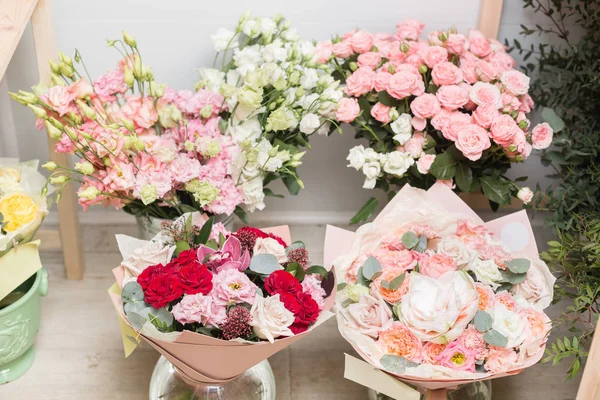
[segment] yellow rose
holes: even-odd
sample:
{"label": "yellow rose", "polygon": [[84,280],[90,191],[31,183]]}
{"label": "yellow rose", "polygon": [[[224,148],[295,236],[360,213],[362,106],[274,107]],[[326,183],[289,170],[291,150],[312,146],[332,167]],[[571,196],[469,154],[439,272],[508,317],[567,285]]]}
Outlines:
{"label": "yellow rose", "polygon": [[12,193],[0,199],[0,212],[3,216],[3,221],[8,223],[4,228],[5,231],[10,232],[14,231],[31,222],[35,219],[38,213],[38,207],[32,198],[21,193]]}

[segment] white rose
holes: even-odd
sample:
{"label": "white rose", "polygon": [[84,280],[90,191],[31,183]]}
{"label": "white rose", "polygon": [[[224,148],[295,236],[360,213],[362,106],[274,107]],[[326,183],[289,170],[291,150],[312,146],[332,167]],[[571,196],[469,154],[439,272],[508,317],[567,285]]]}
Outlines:
{"label": "white rose", "polygon": [[403,113],[394,121],[390,125],[391,129],[396,135],[400,135],[400,138],[408,137],[402,143],[394,137],[394,140],[398,141],[401,145],[405,142],[411,137],[412,131],[412,123],[411,125],[412,118],[410,114]]}
{"label": "white rose", "polygon": [[429,341],[439,344],[445,344],[459,337],[467,325],[473,318],[478,309],[478,293],[475,288],[475,284],[470,276],[465,271],[449,271],[436,279],[417,273],[411,273],[408,292],[404,295],[398,309],[399,318],[421,341]]}
{"label": "white rose", "polygon": [[262,128],[259,121],[257,117],[255,117],[243,121],[241,124],[234,126],[230,126],[227,133],[231,136],[234,141],[239,144],[247,140],[254,141],[260,137],[262,133]]}
{"label": "white rose", "polygon": [[532,190],[528,187],[523,187],[518,191],[517,196],[524,204],[528,204],[533,198],[534,194]]}
{"label": "white rose", "polygon": [[341,307],[339,311],[345,319],[345,325],[349,328],[354,329],[363,334],[376,339],[381,331],[388,329],[391,325],[393,321],[391,308],[380,298],[376,298],[369,294],[361,294],[357,302],[349,305],[345,308]]}
{"label": "white rose", "polygon": [[257,295],[250,311],[252,318],[251,326],[253,326],[254,333],[261,339],[266,339],[273,343],[275,339],[281,336],[293,336],[294,334],[289,328],[293,323],[295,318],[293,313],[285,308],[284,304],[280,301],[280,295],[277,294],[273,296],[265,298]]}
{"label": "white rose", "polygon": [[388,154],[383,165],[383,170],[387,173],[392,174],[397,176],[401,176],[405,174],[409,167],[414,164],[414,159],[407,153],[398,151],[394,151]]}
{"label": "white rose", "polygon": [[117,233],[116,238],[119,249],[123,257],[121,264],[125,269],[125,277],[136,277],[144,271],[147,267],[159,264],[165,264],[170,261],[175,250],[175,246],[165,240],[158,238],[148,241],[142,240]]}
{"label": "white rose", "polygon": [[354,147],[355,148],[350,149],[349,154],[346,159],[349,161],[348,167],[351,167],[357,170],[357,171],[361,169],[366,162],[365,149],[363,145],[359,145]]}
{"label": "white rose", "polygon": [[538,260],[532,260],[530,268],[527,272],[526,279],[520,284],[513,286],[511,291],[517,296],[521,296],[533,307],[541,310],[547,307],[551,304],[553,297],[553,287],[556,279],[549,270],[547,265],[541,260],[537,259]]}
{"label": "white rose", "polygon": [[500,285],[500,283],[503,279],[503,277],[498,266],[493,260],[487,260],[475,259],[470,265],[467,269],[475,273],[477,280],[485,284],[490,285],[495,291]]}
{"label": "white rose", "polygon": [[210,36],[213,43],[214,47],[217,52],[225,50],[229,43],[229,48],[234,48],[238,45],[237,41],[232,41],[233,37],[235,36],[235,32],[230,31],[224,28],[219,28],[216,34]]}
{"label": "white rose", "polygon": [[363,188],[366,189],[374,189],[376,185],[377,179],[372,179],[366,178],[363,184]]}
{"label": "white rose", "polygon": [[460,268],[464,267],[470,264],[474,259],[476,255],[476,252],[468,247],[460,240],[448,236],[444,236],[438,244],[438,248],[437,249],[438,253],[446,255],[454,259],[459,267]]}
{"label": "white rose", "polygon": [[220,87],[225,81],[225,74],[221,71],[211,68],[203,68],[199,70],[200,79],[198,83],[200,86],[214,92],[218,92]]}
{"label": "white rose", "polygon": [[369,161],[378,161],[380,160],[382,155],[371,148],[366,148],[365,151],[365,156],[368,162]]}
{"label": "white rose", "polygon": [[362,170],[363,174],[367,177],[366,178],[371,180],[376,178],[380,176],[381,172],[381,166],[379,162],[377,161],[369,161],[363,165]]}
{"label": "white rose", "polygon": [[522,344],[525,339],[527,325],[527,321],[518,314],[509,310],[501,303],[497,302],[493,309],[492,316],[493,319],[492,328],[507,338],[509,343],[504,347],[509,348],[516,347]]}
{"label": "white rose", "polygon": [[287,262],[287,256],[285,251],[285,247],[276,240],[272,238],[266,237],[268,238],[257,238],[253,250],[253,254],[271,254],[275,256],[280,264]]}
{"label": "white rose", "polygon": [[300,123],[300,131],[308,135],[314,133],[321,124],[320,118],[314,113],[310,113],[305,115],[302,119]]}

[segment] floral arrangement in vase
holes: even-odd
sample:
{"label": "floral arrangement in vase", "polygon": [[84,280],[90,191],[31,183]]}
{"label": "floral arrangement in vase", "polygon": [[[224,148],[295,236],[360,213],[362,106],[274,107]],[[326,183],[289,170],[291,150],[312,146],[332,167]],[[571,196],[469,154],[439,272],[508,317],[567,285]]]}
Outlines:
{"label": "floral arrangement in vase", "polygon": [[543,311],[552,302],[554,278],[546,265],[539,257],[527,217],[524,213],[511,215],[485,224],[446,186],[438,184],[427,192],[406,185],[374,221],[359,228],[344,251],[333,263],[342,282],[338,285],[337,306],[340,332],[369,363],[407,382],[433,390],[515,373],[538,362],[543,354],[552,322]]}
{"label": "floral arrangement in vase", "polygon": [[[505,175],[512,163],[526,161],[533,149],[545,149],[552,141],[553,130],[546,122],[531,128],[527,115],[534,107],[529,93],[529,77],[515,69],[515,60],[505,51],[505,46],[474,29],[466,36],[453,29],[429,32],[426,40],[419,39],[425,26],[417,20],[407,20],[398,24],[395,33],[371,33],[364,30],[351,31],[333,40],[318,43],[319,60],[335,69],[334,77],[343,81],[345,94],[336,112],[337,121],[353,124],[357,131],[357,137],[368,140],[368,147],[361,145],[352,148],[348,156],[349,166],[365,174],[364,189],[381,188],[390,198],[406,183],[425,189],[440,181],[462,192],[481,192],[488,198],[493,209],[510,202],[513,195],[528,203],[534,194],[529,188],[520,188],[517,183]],[[368,219],[377,206],[377,199],[371,198],[353,219],[353,224]]]}
{"label": "floral arrangement in vase", "polygon": [[264,209],[264,195],[276,195],[266,186],[273,181],[281,178],[291,194],[296,194],[303,186],[296,169],[301,164],[304,153],[303,148],[309,148],[309,138],[312,134],[329,135],[336,126],[335,113],[343,94],[338,82],[331,75],[332,70],[327,66],[319,63],[315,45],[311,42],[301,40],[296,32],[282,16],[278,15],[273,18],[253,17],[248,12],[241,17],[233,31],[221,27],[212,38],[216,52],[215,64],[221,59],[221,69],[202,68],[196,87],[220,92],[226,97],[227,111],[223,117],[225,121],[225,133],[244,149],[244,156],[236,165],[249,210]]}
{"label": "floral arrangement in vase", "polygon": [[[330,310],[334,297],[334,276],[322,266],[310,266],[309,255],[302,242],[290,242],[288,227],[281,227],[265,230],[245,226],[235,232],[228,232],[222,223],[213,223],[213,219],[197,213],[184,215],[172,223],[165,224],[162,231],[151,241],[143,241],[121,235],[116,236],[124,258],[120,267],[114,271],[121,292],[111,296],[119,313],[126,322],[146,340],[159,345],[158,350],[165,349],[165,355],[176,367],[181,361],[192,367],[193,373],[218,379],[232,378],[292,342],[331,316]],[[229,363],[220,377],[208,352],[194,360],[192,348],[212,346],[235,351],[227,356],[242,358],[240,363]],[[235,352],[259,352],[254,359]],[[261,346],[236,346],[240,344],[263,344]],[[172,348],[180,348],[181,352],[174,354]]]}

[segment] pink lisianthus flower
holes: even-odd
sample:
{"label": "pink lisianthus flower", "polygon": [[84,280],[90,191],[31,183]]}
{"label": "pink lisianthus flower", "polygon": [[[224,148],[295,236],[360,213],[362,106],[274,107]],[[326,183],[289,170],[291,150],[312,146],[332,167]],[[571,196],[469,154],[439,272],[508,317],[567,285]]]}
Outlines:
{"label": "pink lisianthus flower", "polygon": [[438,365],[459,371],[475,372],[476,352],[462,344],[460,340],[455,340],[447,345],[437,358]]}
{"label": "pink lisianthus flower", "polygon": [[172,312],[175,319],[182,324],[200,323],[204,326],[218,327],[227,320],[226,305],[217,305],[212,296],[206,296],[201,293],[197,294],[184,296],[180,302],[173,307]]}
{"label": "pink lisianthus flower", "polygon": [[250,262],[250,255],[247,249],[243,249],[239,239],[232,235],[230,235],[223,244],[220,250],[215,250],[204,245],[201,245],[198,249],[197,254],[198,260],[206,264],[209,269],[217,273],[227,270],[245,271],[249,266]]}
{"label": "pink lisianthus flower", "polygon": [[226,215],[232,215],[237,205],[243,203],[244,197],[237,186],[236,188],[235,182],[230,178],[225,178],[218,184],[219,192],[216,199],[206,207],[207,211],[217,215],[221,214]]}
{"label": "pink lisianthus flower", "polygon": [[148,129],[158,120],[158,114],[152,98],[148,97],[134,96],[133,95],[126,98],[126,104],[121,109],[123,116],[134,122],[137,128]]}
{"label": "pink lisianthus flower", "polygon": [[115,69],[101,76],[92,83],[96,94],[102,102],[112,102],[116,100],[116,94],[124,94],[128,89],[127,83],[125,84],[122,70]]}
{"label": "pink lisianthus flower", "polygon": [[181,183],[185,183],[191,180],[199,177],[200,173],[200,162],[195,158],[190,157],[185,153],[179,153],[175,158],[170,164],[169,167],[170,172],[172,175],[174,180]]}
{"label": "pink lisianthus flower", "polygon": [[224,306],[243,303],[253,304],[258,287],[251,281],[245,273],[230,268],[222,270],[213,277],[213,288],[211,295],[214,301],[218,305]]}
{"label": "pink lisianthus flower", "polygon": [[75,96],[69,89],[69,87],[57,85],[50,88],[47,93],[43,94],[41,97],[44,102],[45,102],[55,111],[61,116],[65,115],[67,113],[72,110],[73,106],[72,102],[75,100]]}

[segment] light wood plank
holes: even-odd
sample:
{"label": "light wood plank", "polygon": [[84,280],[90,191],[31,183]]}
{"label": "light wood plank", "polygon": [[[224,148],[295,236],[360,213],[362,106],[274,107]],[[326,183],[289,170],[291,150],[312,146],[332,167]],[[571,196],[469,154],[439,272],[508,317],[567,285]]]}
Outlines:
{"label": "light wood plank", "polygon": [[580,385],[577,396],[577,400],[600,400],[600,323],[598,323],[595,332],[594,337],[592,342]]}
{"label": "light wood plank", "polygon": [[37,0],[0,0],[0,80],[4,76],[5,72],[24,31],[36,6]]}
{"label": "light wood plank", "polygon": [[[64,187],[58,206],[59,226],[65,264],[65,272],[68,279],[78,280],[83,278],[84,270],[84,265],[82,251],[82,244],[78,216],[77,212],[78,208],[75,188],[71,184]],[[53,19],[49,0],[40,0],[31,18],[39,73],[41,82],[49,82],[50,68],[47,61],[57,56],[57,49],[53,25]],[[60,166],[70,166],[70,160],[67,154],[54,152],[55,143],[49,139],[50,159]]]}
{"label": "light wood plank", "polygon": [[478,28],[486,37],[496,39],[498,35],[502,14],[503,0],[481,0],[478,22]]}

